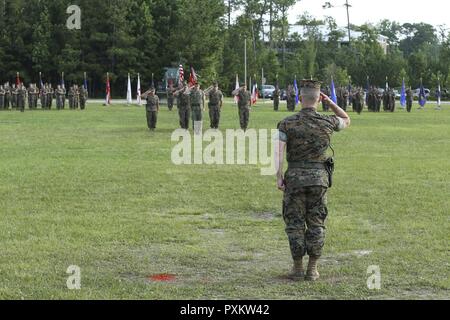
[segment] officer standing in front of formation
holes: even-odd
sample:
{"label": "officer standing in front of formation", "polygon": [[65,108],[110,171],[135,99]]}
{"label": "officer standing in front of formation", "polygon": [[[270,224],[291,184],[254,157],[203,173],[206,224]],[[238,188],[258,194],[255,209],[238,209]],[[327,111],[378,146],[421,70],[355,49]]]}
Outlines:
{"label": "officer standing in front of formation", "polygon": [[167,95],[168,107],[169,111],[171,111],[173,110],[174,102],[174,94],[176,90],[174,88],[172,83],[170,83],[169,87],[167,89]]}
{"label": "officer standing in front of formation", "polygon": [[57,85],[57,87],[55,91],[56,101],[56,106],[57,110],[61,110],[62,108],[62,87],[61,85]]}
{"label": "officer standing in front of formation", "polygon": [[213,129],[219,129],[220,119],[221,115],[221,111],[223,104],[223,93],[219,90],[218,83],[214,81],[213,88],[208,94],[208,98],[209,102],[208,103],[210,122],[210,127]]}
{"label": "officer standing in front of formation", "polygon": [[190,92],[190,97],[192,116],[193,128],[195,133],[198,134],[202,131],[202,126],[203,116],[202,112],[205,111],[205,99],[204,94],[200,87],[199,83],[196,83]]}
{"label": "officer standing in front of formation", "polygon": [[295,111],[296,103],[296,93],[293,86],[291,85],[289,85],[287,91],[287,108],[289,112],[293,112]]}
{"label": "officer standing in front of formation", "polygon": [[47,96],[45,92],[45,86],[42,86],[40,90],[40,95],[41,107],[44,111],[46,108],[46,100]]}
{"label": "officer standing in front of formation", "polygon": [[83,86],[82,86],[80,91],[79,94],[80,108],[81,110],[85,110],[88,97],[88,93],[87,89]]}
{"label": "officer standing in front of formation", "polygon": [[[327,192],[332,183],[332,162],[327,155],[327,151],[330,146],[333,133],[348,128],[350,124],[350,118],[347,113],[338,106],[327,96],[320,93],[320,82],[304,79],[301,83],[301,94],[302,110],[297,114],[287,118],[278,124],[279,136],[279,151],[276,158],[278,188],[284,192],[283,209],[283,215],[286,226],[286,230],[294,263],[294,267],[290,278],[296,281],[305,280],[314,281],[318,280],[320,276],[317,269],[318,261],[321,256],[325,241],[325,222],[328,215],[327,202]],[[322,98],[336,115],[326,116],[318,113],[317,108]],[[289,165],[287,172],[283,176],[284,152],[286,151]],[[310,257],[306,275],[304,271],[303,259],[306,254]]]}
{"label": "officer standing in front of formation", "polygon": [[240,122],[240,126],[243,131],[245,131],[248,129],[250,112],[251,95],[247,88],[246,84],[245,84],[238,89],[237,89],[232,92],[232,95],[238,97],[238,105]]}
{"label": "officer standing in front of formation", "polygon": [[17,89],[16,84],[13,84],[11,90],[11,107],[12,109],[16,109],[17,108],[18,94],[18,87]]}
{"label": "officer standing in front of formation", "polygon": [[413,93],[411,87],[406,90],[406,96],[407,108],[407,112],[410,113],[412,109],[414,99],[413,97]]}
{"label": "officer standing in front of formation", "polygon": [[27,90],[22,83],[20,84],[19,85],[17,91],[17,107],[18,111],[23,112],[25,111],[25,106],[27,98]]}
{"label": "officer standing in front of formation", "polygon": [[274,107],[274,111],[279,111],[279,107],[280,101],[281,92],[279,87],[277,84],[275,90],[273,93],[273,99]]}
{"label": "officer standing in front of formation", "polygon": [[150,131],[154,131],[156,129],[157,121],[157,116],[160,109],[159,101],[159,97],[155,94],[155,88],[151,87],[149,91],[145,93],[144,93],[143,97],[147,100],[146,106],[146,110],[147,124]]}
{"label": "officer standing in front of formation", "polygon": [[73,88],[74,88],[73,103],[73,109],[77,110],[79,107],[80,98],[80,94],[79,90],[78,85],[74,85]]}
{"label": "officer standing in front of formation", "polygon": [[190,91],[188,87],[187,82],[184,82],[184,83],[180,89],[174,93],[175,97],[177,97],[179,117],[180,121],[180,126],[182,129],[189,130],[189,124],[191,111],[190,96]]}
{"label": "officer standing in front of formation", "polygon": [[6,90],[5,90],[3,85],[0,85],[0,110],[4,110],[5,108],[5,102]]}

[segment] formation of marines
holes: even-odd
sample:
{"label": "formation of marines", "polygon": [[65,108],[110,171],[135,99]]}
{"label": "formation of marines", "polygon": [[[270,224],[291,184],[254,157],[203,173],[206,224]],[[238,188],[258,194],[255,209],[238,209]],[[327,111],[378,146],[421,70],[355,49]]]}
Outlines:
{"label": "formation of marines", "polygon": [[25,111],[26,105],[28,105],[29,110],[37,110],[39,102],[42,110],[51,110],[53,105],[53,100],[55,100],[57,110],[61,110],[65,108],[66,102],[66,94],[69,101],[70,109],[79,109],[84,110],[86,107],[86,103],[88,98],[88,94],[87,90],[84,86],[79,89],[77,85],[70,87],[68,95],[64,86],[60,85],[57,86],[56,91],[50,83],[45,84],[39,89],[36,83],[31,83],[28,88],[22,83],[17,85],[7,82],[3,85],[0,85],[0,110],[7,110],[14,109],[23,112]]}

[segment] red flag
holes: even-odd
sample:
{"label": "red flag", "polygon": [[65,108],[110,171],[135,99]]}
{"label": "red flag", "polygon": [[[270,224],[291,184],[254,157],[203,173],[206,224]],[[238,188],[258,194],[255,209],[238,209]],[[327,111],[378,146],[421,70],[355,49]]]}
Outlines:
{"label": "red flag", "polygon": [[20,79],[20,74],[21,73],[17,72],[16,81],[16,85],[19,86],[21,82]]}
{"label": "red flag", "polygon": [[189,86],[192,87],[196,85],[198,81],[198,77],[193,67],[191,67],[191,71],[189,81]]}
{"label": "red flag", "polygon": [[111,103],[111,89],[110,84],[109,73],[107,73],[107,77],[106,92],[106,105],[110,105]]}

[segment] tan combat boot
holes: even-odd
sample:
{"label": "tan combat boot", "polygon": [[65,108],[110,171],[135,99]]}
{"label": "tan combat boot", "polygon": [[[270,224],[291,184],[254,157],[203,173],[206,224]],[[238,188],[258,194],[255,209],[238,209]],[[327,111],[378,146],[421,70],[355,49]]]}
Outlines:
{"label": "tan combat boot", "polygon": [[309,261],[306,277],[305,279],[308,281],[317,281],[320,277],[320,275],[317,268],[318,264],[319,257],[316,257],[310,256]]}
{"label": "tan combat boot", "polygon": [[299,281],[304,279],[305,275],[303,264],[303,258],[298,259],[294,260],[294,266],[292,272],[288,277],[290,277],[288,278],[295,281]]}

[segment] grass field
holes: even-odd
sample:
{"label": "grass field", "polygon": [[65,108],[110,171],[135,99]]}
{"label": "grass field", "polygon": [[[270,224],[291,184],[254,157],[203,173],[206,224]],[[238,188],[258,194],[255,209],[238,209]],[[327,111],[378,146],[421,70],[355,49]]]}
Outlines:
{"label": "grass field", "polygon": [[[276,190],[274,177],[261,176],[258,166],[174,166],[171,161],[171,134],[178,125],[177,113],[162,109],[156,134],[147,131],[144,110],[136,107],[89,105],[87,112],[69,111],[0,112],[0,299],[346,299],[450,299],[449,260],[450,204],[450,106],[438,113],[431,104],[426,111],[405,112],[352,115],[352,128],[335,136],[337,168],[334,188],[330,191],[327,242],[320,270],[323,279],[317,283],[293,283],[282,277],[290,270],[291,261],[281,213],[281,194]],[[251,115],[251,127],[272,129],[288,112],[273,113],[268,105],[255,108]],[[81,290],[68,290],[66,270],[71,264],[81,267]],[[367,268],[372,265],[379,265],[382,277],[381,290],[369,290]],[[238,128],[238,117],[235,108],[229,103],[223,113],[222,128]],[[174,274],[177,280],[169,282],[151,282],[149,276],[162,273]]]}

